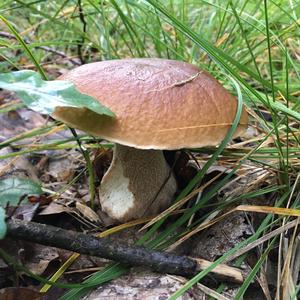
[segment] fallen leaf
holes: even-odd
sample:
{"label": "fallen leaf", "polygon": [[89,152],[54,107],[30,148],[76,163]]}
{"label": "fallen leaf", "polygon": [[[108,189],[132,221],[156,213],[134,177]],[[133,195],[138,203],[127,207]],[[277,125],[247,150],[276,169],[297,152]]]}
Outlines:
{"label": "fallen leaf", "polygon": [[84,204],[79,201],[76,201],[76,207],[81,214],[90,221],[94,223],[100,223],[100,219],[98,215],[91,208]]}
{"label": "fallen leaf", "polygon": [[27,243],[25,247],[25,252],[24,265],[32,272],[39,275],[42,275],[52,261],[59,259],[59,255],[56,248],[47,246],[39,245],[40,244]]}
{"label": "fallen leaf", "polygon": [[29,300],[27,299],[34,300],[38,300],[42,299],[42,294],[39,293],[39,292],[29,288],[21,287],[10,287],[6,288],[0,289],[0,299],[3,300]]}
{"label": "fallen leaf", "polygon": [[41,215],[47,215],[63,213],[70,213],[73,211],[69,207],[59,203],[53,201],[44,209],[38,214]]}

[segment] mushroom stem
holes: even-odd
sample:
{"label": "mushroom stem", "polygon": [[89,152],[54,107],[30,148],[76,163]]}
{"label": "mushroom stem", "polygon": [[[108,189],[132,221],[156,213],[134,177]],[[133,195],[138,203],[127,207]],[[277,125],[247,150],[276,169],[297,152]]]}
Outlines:
{"label": "mushroom stem", "polygon": [[106,212],[110,217],[119,221],[123,222],[149,215],[154,215],[168,207],[176,191],[177,187],[176,181],[172,172],[164,157],[163,152],[159,150],[142,150],[118,144],[116,144],[112,162],[108,170],[102,180],[99,193],[102,210]]}

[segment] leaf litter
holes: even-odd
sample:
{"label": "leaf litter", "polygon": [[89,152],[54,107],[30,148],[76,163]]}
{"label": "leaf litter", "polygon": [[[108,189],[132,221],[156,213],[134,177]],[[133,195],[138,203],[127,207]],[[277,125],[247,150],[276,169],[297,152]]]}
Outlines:
{"label": "leaf litter", "polygon": [[[34,213],[39,220],[47,220],[53,223],[57,216],[64,219],[61,223],[70,228],[84,227],[94,230],[101,224],[101,219],[89,207],[87,202],[82,202],[84,195],[89,193],[86,178],[82,175],[77,182],[70,186],[65,186],[85,167],[80,155],[76,150],[53,150],[38,151],[37,155],[33,152],[33,157],[26,155],[25,159],[29,161],[42,180],[44,189],[52,192],[53,201],[46,205],[42,205],[39,209],[39,213]],[[214,225],[204,233],[193,237],[192,241],[187,241],[187,245],[182,246],[176,250],[182,254],[205,258],[212,261],[227,251],[233,244],[237,243],[252,231],[242,212]],[[147,298],[147,293],[160,295],[166,297],[176,291],[181,284],[167,275],[159,275],[140,269],[133,269],[129,275],[115,280],[91,293],[88,299],[104,295],[112,297],[130,297],[137,293],[142,294]],[[25,265],[31,270],[39,274],[44,274],[51,260],[64,260],[68,251],[59,250],[49,261],[49,253],[45,252],[46,247],[39,246],[36,262],[26,261]],[[109,262],[102,260],[100,264],[81,255],[72,269],[65,275],[68,281],[73,277],[78,280],[94,268],[101,268]],[[188,158],[182,166],[177,168],[177,177],[181,179],[181,183],[191,180],[185,176],[191,176],[197,172],[197,166],[193,164],[193,159]],[[139,238],[134,234],[135,230],[124,229],[122,238],[132,244]],[[184,299],[198,299],[205,296],[196,286]],[[97,168],[103,164],[104,168],[103,174],[109,165],[110,157],[103,160],[97,161]],[[219,176],[226,168],[221,166],[213,166],[209,172],[217,172]],[[24,129],[16,126],[16,132],[12,131],[12,126],[9,136],[20,134]],[[236,190],[241,187],[245,188],[245,184],[240,183],[226,189]],[[45,124],[46,120],[37,119],[36,128]],[[48,141],[57,137],[56,132],[53,136],[47,134],[44,138]],[[21,114],[26,119],[26,109],[22,109]],[[35,143],[36,139],[31,137],[31,143]],[[204,185],[202,192],[206,189]],[[83,264],[78,265],[81,260]],[[186,172],[187,168],[191,170]],[[191,253],[190,249],[194,249]]]}
{"label": "leaf litter", "polygon": [[[28,219],[33,219],[75,230],[83,230],[91,232],[101,231],[113,225],[102,213],[96,214],[90,209],[88,195],[89,191],[88,184],[85,174],[85,164],[79,152],[75,148],[65,149],[34,150],[28,154],[6,159],[2,168],[3,176],[14,174],[19,177],[32,179],[41,178],[44,193],[53,200],[48,203],[34,204],[24,212],[17,211],[18,214],[29,215]],[[204,258],[213,261],[251,234],[260,222],[261,217],[254,213],[248,214],[239,212],[220,221],[209,227],[203,232],[198,233],[174,247],[173,251],[181,254]],[[94,299],[104,296],[111,299],[123,299],[141,295],[145,298],[157,295],[158,299],[166,299],[186,282],[185,278],[177,279],[171,276],[155,274],[141,268],[133,268],[129,274],[102,286],[87,295],[85,299]],[[248,161],[237,173],[236,177],[227,185],[223,187],[209,205],[200,210],[190,219],[190,224],[202,218],[224,199],[233,199],[261,187],[274,184],[274,177],[271,170],[260,168]],[[49,119],[24,108],[0,114],[1,130],[2,139],[10,138],[47,124]],[[50,250],[46,247],[25,244],[23,245],[25,253],[37,253],[34,260],[26,255],[22,255],[22,260],[27,267],[34,272],[46,276],[53,274],[58,267],[54,262],[64,262],[72,254],[68,251],[54,248]],[[205,178],[203,187],[179,207],[175,207],[174,213],[180,208],[186,209],[190,203],[194,202],[213,185],[217,183],[220,178],[231,170],[234,161],[224,155],[209,171]],[[64,281],[80,281],[88,274],[107,265],[108,261],[80,255],[62,277]],[[59,129],[45,134],[40,137],[35,136],[17,141],[8,147],[3,147],[0,151],[7,151],[0,154],[11,153],[17,150],[21,151],[29,146],[72,137],[68,131]],[[176,170],[182,189],[198,170],[198,166],[206,162],[207,154],[195,153],[197,165],[194,157],[188,155]],[[214,280],[203,281],[204,286],[196,285],[184,295],[182,299],[205,299],[207,294],[217,287],[218,282]],[[107,151],[103,158],[94,160],[94,167],[99,173],[96,185],[98,185],[111,160],[111,151]],[[112,233],[112,237],[121,238],[131,244],[135,243],[142,234],[137,230],[124,227],[121,234]],[[269,195],[265,197],[259,196],[243,200],[243,204],[259,205],[274,205]],[[226,289],[219,295],[220,299],[231,299],[237,291],[237,287],[228,285]],[[252,263],[245,259],[241,267],[246,274],[250,272]],[[243,141],[239,143],[233,143],[228,148],[240,149],[247,143]],[[259,282],[266,296],[269,292],[263,286],[263,279],[269,278],[268,274],[264,278],[262,272]],[[253,141],[260,139],[259,133],[255,129],[251,133]],[[256,260],[260,252],[254,249],[248,254]],[[295,245],[293,260],[297,260],[297,253],[299,246]],[[64,293],[56,288],[51,288],[51,293]],[[275,262],[268,261],[269,269],[275,266]],[[33,285],[37,291],[40,287],[36,281]],[[272,286],[275,282],[271,281],[264,284]],[[222,215],[223,211],[216,212],[215,216]],[[28,284],[27,278],[20,286]],[[15,253],[16,259],[20,259],[19,254]],[[98,157],[97,150],[93,153]],[[272,144],[272,138],[267,143]],[[183,237],[182,232],[177,233]],[[72,182],[77,176],[77,180]],[[49,270],[49,265],[53,265]]]}

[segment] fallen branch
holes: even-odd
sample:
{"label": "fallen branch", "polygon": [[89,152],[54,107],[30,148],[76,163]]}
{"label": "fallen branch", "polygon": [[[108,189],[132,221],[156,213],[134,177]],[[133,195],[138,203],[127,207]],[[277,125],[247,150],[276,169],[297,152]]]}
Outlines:
{"label": "fallen branch", "polygon": [[[205,268],[209,266],[212,262],[186,257],[164,252],[157,251],[136,246],[129,246],[121,242],[113,241],[107,238],[98,238],[94,236],[82,233],[75,232],[52,226],[33,222],[23,221],[16,219],[10,219],[7,223],[8,230],[7,233],[11,238],[24,240],[41,244],[65,249],[80,253],[104,258],[117,261],[130,266],[146,266],[157,272],[192,277]],[[243,274],[239,269],[220,264],[210,272],[220,279],[236,283],[243,283]]]}

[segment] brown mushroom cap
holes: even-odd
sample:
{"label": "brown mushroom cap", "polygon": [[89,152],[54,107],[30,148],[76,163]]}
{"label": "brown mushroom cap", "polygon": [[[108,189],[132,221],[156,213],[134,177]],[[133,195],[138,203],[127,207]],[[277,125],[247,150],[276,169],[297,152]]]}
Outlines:
{"label": "brown mushroom cap", "polygon": [[[101,116],[93,120],[95,113],[60,107],[55,110],[54,117],[63,121],[72,126],[83,130],[89,133],[117,143],[142,149],[168,149],[193,148],[219,144],[224,138],[235,117],[237,106],[237,99],[226,91],[211,75],[195,66],[184,62],[169,60],[148,58],[150,59],[134,59],[112,60],[87,64],[74,69],[59,78],[73,82],[78,90],[97,99],[116,114],[116,119]],[[240,123],[234,136],[238,135],[247,127],[248,117],[244,109],[241,118]]]}

